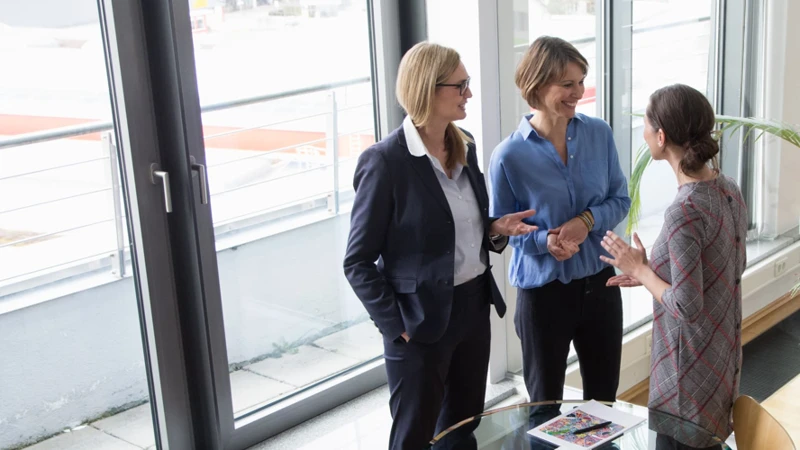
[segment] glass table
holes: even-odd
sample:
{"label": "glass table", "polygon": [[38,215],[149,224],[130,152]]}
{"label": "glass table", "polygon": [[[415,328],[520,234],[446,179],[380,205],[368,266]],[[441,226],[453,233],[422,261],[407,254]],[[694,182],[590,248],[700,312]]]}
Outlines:
{"label": "glass table", "polygon": [[[487,411],[480,415],[468,418],[437,435],[425,449],[430,450],[547,450],[558,448],[552,444],[533,437],[527,431],[565,412],[582,405],[586,401],[580,400],[564,400],[521,404]],[[683,442],[699,447],[710,447],[715,450],[731,450],[722,440],[700,427],[682,419],[665,413],[653,411],[641,406],[623,402],[603,403],[615,409],[644,418],[644,422],[626,432],[611,442],[596,448],[606,450],[660,450],[664,448],[657,440],[657,435],[653,428],[676,437]]]}

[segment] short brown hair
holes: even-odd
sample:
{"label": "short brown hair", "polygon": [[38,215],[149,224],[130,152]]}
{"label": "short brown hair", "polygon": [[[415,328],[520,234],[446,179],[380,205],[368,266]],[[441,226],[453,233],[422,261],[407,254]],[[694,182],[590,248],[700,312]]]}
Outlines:
{"label": "short brown hair", "polygon": [[[415,126],[419,127],[426,126],[431,119],[434,107],[434,98],[437,84],[444,83],[457,69],[462,60],[455,49],[424,41],[413,46],[402,58],[399,66],[396,87],[396,96],[399,103],[410,117]],[[446,167],[452,169],[456,162],[466,166],[466,152],[464,148],[464,141],[472,142],[461,129],[451,122],[447,127],[445,133],[445,147],[448,153]]]}
{"label": "short brown hair", "polygon": [[663,130],[667,141],[685,149],[680,165],[681,170],[687,174],[695,173],[719,153],[719,146],[712,133],[716,125],[716,117],[712,106],[704,94],[689,86],[681,84],[674,84],[657,90],[650,97],[646,112],[647,119],[656,130]]}
{"label": "short brown hair", "polygon": [[536,108],[538,101],[537,93],[542,87],[559,79],[563,76],[569,63],[576,63],[582,70],[585,76],[588,71],[588,62],[582,54],[570,43],[560,38],[548,36],[543,36],[536,39],[529,47],[518,64],[515,75],[515,82],[520,91],[522,96],[531,108]]}

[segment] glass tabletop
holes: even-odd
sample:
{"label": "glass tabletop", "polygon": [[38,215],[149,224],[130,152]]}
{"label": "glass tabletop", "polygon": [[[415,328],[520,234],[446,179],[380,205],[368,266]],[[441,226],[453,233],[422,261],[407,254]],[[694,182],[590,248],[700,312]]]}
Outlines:
{"label": "glass tabletop", "polygon": [[[538,439],[529,434],[529,430],[585,403],[583,400],[564,400],[521,404],[487,411],[480,415],[465,420],[442,432],[431,441],[425,450],[548,450],[558,448],[554,445]],[[653,428],[677,438],[681,442],[700,448],[707,447],[717,450],[731,450],[723,441],[706,430],[688,421],[665,413],[654,411],[644,407],[624,402],[600,402],[617,410],[644,418],[644,422],[629,430],[609,443],[596,448],[606,450],[661,450],[661,444],[657,445],[657,435]]]}

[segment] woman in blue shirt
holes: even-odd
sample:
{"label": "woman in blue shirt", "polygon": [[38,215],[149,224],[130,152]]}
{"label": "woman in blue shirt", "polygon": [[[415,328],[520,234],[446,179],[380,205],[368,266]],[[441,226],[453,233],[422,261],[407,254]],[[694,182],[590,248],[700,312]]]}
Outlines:
{"label": "woman in blue shirt", "polygon": [[[509,238],[513,251],[509,272],[510,281],[517,289],[515,327],[522,344],[524,378],[531,401],[562,399],[569,345],[573,343],[579,359],[585,399],[614,401],[619,381],[622,334],[622,307],[619,287],[606,285],[606,281],[615,274],[614,269],[599,259],[599,255],[607,255],[601,245],[605,232],[612,229],[625,218],[631,203],[610,127],[602,120],[576,113],[576,105],[583,95],[588,63],[573,45],[559,38],[541,37],[529,47],[516,70],[515,81],[523,97],[535,112],[524,117],[515,132],[494,149],[489,169],[491,196],[490,216],[498,216],[534,208],[538,213],[527,221],[539,227],[537,232]],[[540,414],[548,411],[539,407]]]}

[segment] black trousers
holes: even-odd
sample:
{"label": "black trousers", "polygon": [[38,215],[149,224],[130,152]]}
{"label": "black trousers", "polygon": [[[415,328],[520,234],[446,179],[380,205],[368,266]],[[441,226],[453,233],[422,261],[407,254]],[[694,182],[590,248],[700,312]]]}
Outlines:
{"label": "black trousers", "polygon": [[[516,331],[522,345],[524,379],[531,401],[562,400],[570,341],[574,346],[578,356],[583,384],[584,399],[614,401],[619,383],[622,341],[622,312],[621,293],[619,287],[605,287],[606,281],[615,274],[614,269],[609,267],[594,275],[564,284],[557,280],[540,287],[531,289],[518,289],[516,312],[514,318]],[[533,408],[532,413],[549,416],[558,405],[550,407]]]}
{"label": "black trousers", "polygon": [[672,437],[664,434],[658,433],[656,440],[656,450],[720,450],[722,449],[721,445],[715,445],[711,447],[707,447],[701,448],[688,446],[678,441]]}
{"label": "black trousers", "polygon": [[406,343],[402,338],[392,341],[384,336],[384,354],[390,392],[390,409],[393,420],[389,444],[389,450],[422,450],[436,434],[464,419],[483,412],[491,338],[489,317],[490,307],[486,274],[475,279],[455,287],[452,309],[447,330],[438,342],[431,344],[417,343],[412,339]]}

